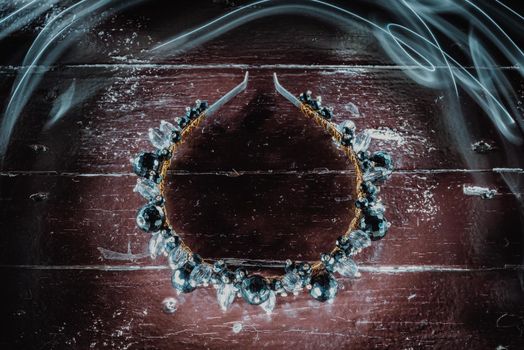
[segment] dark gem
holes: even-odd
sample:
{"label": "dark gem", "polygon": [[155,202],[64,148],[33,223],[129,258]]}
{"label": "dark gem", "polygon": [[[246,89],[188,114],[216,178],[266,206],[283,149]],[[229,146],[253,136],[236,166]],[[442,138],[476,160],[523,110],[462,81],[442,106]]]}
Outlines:
{"label": "dark gem", "polygon": [[368,160],[370,156],[370,153],[367,151],[360,151],[359,153],[358,151],[357,158],[361,161]]}
{"label": "dark gem", "polygon": [[363,209],[368,207],[369,206],[369,202],[367,198],[360,198],[355,202],[355,206],[360,209]]}
{"label": "dark gem", "polygon": [[200,111],[203,111],[207,109],[209,105],[207,101],[201,101],[200,105],[199,106]]}
{"label": "dark gem", "polygon": [[213,270],[218,273],[219,273],[225,270],[227,266],[223,260],[217,260],[214,264],[213,266]]}
{"label": "dark gem", "polygon": [[269,297],[270,289],[267,283],[266,279],[259,275],[254,275],[243,280],[240,290],[243,297],[248,303],[254,305],[258,305],[266,301]]}
{"label": "dark gem", "polygon": [[194,266],[202,264],[203,260],[201,256],[199,254],[195,253],[193,253],[191,258],[191,262]]}
{"label": "dark gem", "polygon": [[181,135],[180,131],[174,130],[171,135],[171,141],[172,143],[176,143],[180,141],[181,139]]}
{"label": "dark gem", "polygon": [[318,110],[319,110],[320,106],[320,103],[316,100],[314,100],[310,102],[310,105],[313,109]]}
{"label": "dark gem", "polygon": [[360,226],[361,229],[369,233],[371,240],[375,241],[380,239],[384,237],[388,230],[388,222],[381,213],[365,213],[366,215],[361,219]]}
{"label": "dark gem", "polygon": [[185,265],[175,270],[172,276],[172,284],[174,288],[181,292],[186,293],[192,292],[195,288],[195,286],[192,286],[190,282],[190,276],[194,266],[190,263],[186,263]]}
{"label": "dark gem", "polygon": [[345,146],[351,146],[353,140],[353,136],[349,134],[343,134],[341,138],[341,144]]}
{"label": "dark gem", "polygon": [[320,113],[324,118],[329,120],[333,117],[333,113],[332,110],[326,107],[323,107],[320,112]]}
{"label": "dark gem", "polygon": [[352,247],[348,236],[340,236],[336,241],[336,245],[341,249],[344,251],[350,251]]}
{"label": "dark gem", "polygon": [[378,192],[378,188],[371,182],[370,181],[366,181],[361,184],[361,190],[365,193],[368,198],[368,201],[372,202],[375,199]]}
{"label": "dark gem", "polygon": [[222,283],[227,284],[234,282],[235,278],[235,273],[232,272],[228,270],[225,270],[221,272],[221,279]]}
{"label": "dark gem", "polygon": [[159,156],[153,153],[145,152],[141,152],[133,161],[133,171],[139,176],[147,178],[151,178],[150,177],[151,172],[157,173],[160,169],[161,163]]}
{"label": "dark gem", "polygon": [[180,245],[180,238],[178,235],[175,235],[168,237],[165,239],[165,243],[166,251],[169,252],[176,248]]}
{"label": "dark gem", "polygon": [[178,126],[182,129],[186,127],[189,124],[190,120],[186,116],[182,116],[178,118],[177,122]]}
{"label": "dark gem", "polygon": [[317,300],[322,302],[327,301],[332,299],[336,296],[338,289],[338,284],[334,277],[328,271],[324,270],[321,270],[314,272],[310,283],[312,287],[310,291],[310,295]]}
{"label": "dark gem", "polygon": [[382,167],[388,170],[393,170],[393,163],[391,155],[389,153],[381,151],[379,151],[372,154],[369,159],[372,161],[378,166]]}
{"label": "dark gem", "polygon": [[196,118],[199,115],[199,111],[197,109],[193,108],[191,108],[190,111],[188,111],[187,117],[191,120]]}
{"label": "dark gem", "polygon": [[157,231],[162,228],[164,221],[165,216],[162,207],[157,206],[153,204],[148,204],[139,209],[137,214],[136,221],[139,228],[146,232],[152,232]]}
{"label": "dark gem", "polygon": [[281,280],[280,279],[273,278],[270,282],[270,289],[276,292],[284,290],[283,289],[283,285]]}

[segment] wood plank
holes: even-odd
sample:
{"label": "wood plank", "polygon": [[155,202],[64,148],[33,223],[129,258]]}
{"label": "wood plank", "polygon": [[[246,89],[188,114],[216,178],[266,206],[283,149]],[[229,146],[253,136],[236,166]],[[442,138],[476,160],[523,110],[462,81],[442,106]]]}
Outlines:
{"label": "wood plank", "polygon": [[[133,71],[118,69],[113,72],[105,69],[65,70],[51,73],[46,77],[25,109],[16,130],[4,169],[11,171],[38,171],[47,170],[86,173],[119,173],[128,169],[128,159],[139,150],[150,148],[147,139],[147,129],[158,124],[161,119],[171,120],[182,113],[185,107],[199,97],[213,101],[238,83],[242,76],[240,70],[202,70],[140,69]],[[335,107],[335,123],[350,118],[362,129],[373,129],[376,138],[372,149],[382,148],[392,152],[398,169],[450,169],[506,167],[519,166],[504,157],[502,143],[497,151],[486,154],[479,154],[470,149],[466,150],[468,163],[458,156],[459,145],[452,143],[440,124],[440,117],[442,102],[435,91],[422,89],[409,80],[399,70],[375,71],[349,69],[344,71],[313,71],[279,70],[282,83],[296,94],[309,88],[324,96],[324,104]],[[288,102],[275,94],[271,79],[272,70],[256,70],[251,72],[248,90],[225,106],[218,115],[205,122],[201,131],[193,134],[189,142],[178,155],[178,169],[187,171],[246,170],[311,170],[315,168],[346,169],[347,165],[342,156],[334,152],[330,138]],[[44,126],[54,115],[50,112],[61,93],[69,88],[74,81],[80,98],[84,91],[95,90],[94,95],[70,109],[55,125],[43,131]],[[473,130],[473,139],[497,140],[494,129],[486,127]],[[351,102],[359,108],[359,115],[351,115]],[[47,151],[35,150],[33,145],[43,145]],[[479,112],[471,108],[472,115]],[[240,150],[232,154],[231,149]]]}
{"label": "wood plank", "polygon": [[[169,39],[201,25],[235,9],[229,4],[212,1],[200,2],[196,11],[192,1],[159,1],[153,6],[146,2],[131,7],[107,18],[100,16],[99,21],[86,28],[80,28],[75,32],[81,34],[81,40],[73,41],[67,51],[57,59],[56,64],[144,62],[183,63],[197,64],[206,63],[243,63],[255,61],[259,63],[281,63],[293,56],[293,63],[304,64],[327,64],[331,63],[358,64],[377,64],[392,63],[378,51],[378,45],[371,32],[358,24],[344,24],[339,21],[327,23],[312,17],[299,14],[282,16],[273,16],[256,20],[216,38],[196,49],[174,55],[172,49],[167,57],[145,52]],[[32,26],[5,39],[2,46],[14,54],[0,57],[0,65],[12,65],[23,60],[23,48],[27,49],[42,26],[50,19],[43,16]]]}
{"label": "wood plank", "polygon": [[[233,177],[214,175],[173,175],[170,180],[169,214],[175,228],[180,231],[190,246],[205,257],[250,259],[271,261],[288,259],[316,260],[321,252],[329,251],[333,247],[335,239],[347,228],[352,200],[350,175],[335,173],[291,174],[252,174]],[[361,263],[374,265],[434,265],[480,267],[495,267],[521,263],[522,242],[518,203],[497,174],[458,173],[395,173],[390,181],[384,185],[381,192],[392,226],[388,236],[358,258]],[[29,176],[1,177],[3,211],[0,215],[2,229],[0,261],[5,264],[112,264],[122,262],[104,259],[100,248],[126,254],[129,246],[133,255],[129,257],[127,263],[149,264],[150,259],[144,256],[148,238],[136,228],[134,216],[143,201],[132,190],[137,177],[131,176]],[[466,196],[463,192],[463,185],[477,185],[495,189],[500,193],[491,200],[484,200],[477,196]]]}
{"label": "wood plank", "polygon": [[[376,274],[366,273],[358,280],[342,282],[343,286],[333,304],[317,303],[304,293],[296,297],[279,298],[273,314],[268,316],[258,308],[237,300],[229,311],[223,313],[217,305],[213,288],[200,289],[190,294],[175,296],[171,290],[168,271],[138,271],[116,272],[64,270],[57,271],[4,269],[1,274],[13,282],[6,285],[2,293],[11,301],[3,304],[5,318],[4,335],[0,341],[3,347],[31,348],[36,344],[49,348],[73,347],[82,348],[164,348],[190,349],[196,347],[215,349],[242,349],[255,347],[316,349],[365,348],[383,349],[400,348],[428,349],[443,348],[495,349],[498,345],[514,350],[520,347],[524,313],[524,297],[516,272],[469,272],[465,273],[433,272],[398,274]],[[178,309],[173,315],[162,312],[162,300],[173,295],[178,300]]]}

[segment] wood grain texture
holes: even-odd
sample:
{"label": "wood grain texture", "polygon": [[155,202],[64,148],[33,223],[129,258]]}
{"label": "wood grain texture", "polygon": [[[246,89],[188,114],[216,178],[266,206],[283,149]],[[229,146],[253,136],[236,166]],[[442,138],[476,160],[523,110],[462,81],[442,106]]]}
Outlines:
{"label": "wood grain texture", "polygon": [[[463,159],[440,118],[449,104],[441,91],[419,87],[385,56],[372,34],[358,25],[342,26],[292,14],[257,20],[188,52],[166,57],[144,59],[144,49],[231,9],[228,1],[204,1],[196,12],[194,1],[171,4],[162,1],[136,6],[86,31],[49,70],[38,66],[34,73],[42,78],[18,122],[0,177],[0,270],[7,283],[2,292],[1,317],[6,330],[0,338],[1,348],[236,349],[257,348],[338,349],[471,349],[522,348],[524,321],[524,288],[522,284],[522,209],[514,195],[522,196],[522,187],[511,192],[503,179],[510,177],[523,184],[522,162],[505,157],[502,141],[477,106],[463,98],[473,140],[487,140],[498,148],[483,155],[469,150]],[[344,281],[334,304],[319,304],[306,295],[280,299],[272,316],[239,300],[227,313],[219,310],[212,287],[177,296],[170,284],[170,271],[162,257],[152,262],[146,254],[147,237],[135,227],[135,213],[143,201],[131,191],[137,178],[130,173],[129,157],[148,147],[147,129],[181,114],[197,97],[213,101],[240,82],[245,71],[250,72],[249,88],[207,121],[179,149],[167,180],[169,217],[190,247],[207,258],[225,258],[263,274],[282,272],[277,267],[284,259],[316,260],[321,252],[328,251],[349,223],[353,171],[329,137],[274,91],[270,74],[276,71],[282,83],[295,94],[310,88],[336,110],[335,122],[350,119],[374,135],[372,149],[384,149],[393,153],[397,169],[381,191],[392,226],[388,235],[358,257],[363,277]],[[2,41],[0,61],[0,101],[5,107],[24,52],[38,33],[36,26],[29,26]],[[63,117],[49,125],[62,94],[74,84],[77,100]],[[465,184],[497,189],[497,195],[491,201],[463,194]],[[178,310],[170,315],[162,311],[162,300],[173,295],[178,301]],[[512,83],[523,83],[515,76]]]}
{"label": "wood grain texture", "polygon": [[12,302],[5,306],[11,343],[2,345],[23,346],[29,344],[41,344],[44,348],[64,347],[93,348],[170,348],[185,349],[200,348],[227,349],[291,347],[309,349],[326,348],[460,348],[493,349],[500,345],[517,349],[521,346],[522,316],[524,311],[519,293],[521,288],[513,272],[475,272],[459,273],[431,272],[389,275],[364,273],[359,280],[341,282],[344,286],[334,304],[319,304],[305,295],[281,299],[275,313],[269,316],[238,300],[227,313],[221,311],[215,301],[215,291],[211,288],[198,290],[191,294],[178,296],[178,310],[173,314],[165,314],[160,307],[163,299],[173,295],[168,271],[136,271],[114,272],[64,270],[53,271],[31,270],[9,270],[2,273],[17,281],[5,289]]}

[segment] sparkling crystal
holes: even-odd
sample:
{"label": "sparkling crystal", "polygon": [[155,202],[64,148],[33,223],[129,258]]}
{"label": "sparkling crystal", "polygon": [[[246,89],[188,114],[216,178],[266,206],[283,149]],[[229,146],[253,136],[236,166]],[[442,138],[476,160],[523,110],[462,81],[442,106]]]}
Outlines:
{"label": "sparkling crystal", "polygon": [[359,251],[362,249],[369,247],[371,244],[371,239],[370,239],[368,234],[365,232],[361,230],[355,230],[350,233],[349,237],[349,241],[352,247],[352,251]]}
{"label": "sparkling crystal", "polygon": [[185,264],[188,260],[189,256],[189,252],[180,245],[170,251],[168,257],[168,262],[170,267],[174,270],[179,268]]}
{"label": "sparkling crystal", "polygon": [[242,330],[243,326],[242,323],[238,322],[236,322],[235,324],[234,322],[232,329],[233,333],[238,333]]}
{"label": "sparkling crystal", "polygon": [[160,191],[157,186],[156,183],[149,179],[141,178],[137,180],[137,184],[134,188],[134,192],[136,192],[143,196],[146,199],[151,201],[160,195]]}
{"label": "sparkling crystal", "polygon": [[150,256],[152,259],[156,259],[156,257],[161,255],[164,253],[165,249],[165,241],[162,233],[160,232],[156,232],[158,233],[154,233],[150,239],[149,244],[149,252]]}
{"label": "sparkling crystal", "polygon": [[148,152],[144,152],[137,155],[132,161],[133,169],[135,173],[139,176],[148,178],[151,172],[158,172],[160,168],[161,162],[159,156],[153,153]]}
{"label": "sparkling crystal", "polygon": [[335,262],[334,267],[334,271],[345,277],[356,277],[360,275],[358,271],[358,267],[354,260],[349,257],[345,257]]}
{"label": "sparkling crystal", "polygon": [[364,173],[363,177],[364,181],[369,181],[373,182],[382,181],[388,178],[391,173],[391,171],[390,171],[385,168],[381,167],[373,167]]}
{"label": "sparkling crystal", "polygon": [[227,310],[234,300],[236,295],[236,290],[233,284],[227,284],[224,283],[220,284],[217,290],[217,299],[220,306],[224,311]]}
{"label": "sparkling crystal", "polygon": [[160,125],[160,131],[166,135],[169,135],[175,131],[179,131],[180,129],[171,123],[164,120],[161,120]]}
{"label": "sparkling crystal", "polygon": [[162,227],[165,217],[162,207],[151,204],[147,204],[140,209],[137,214],[136,221],[139,228],[146,232],[153,232],[157,231]]}
{"label": "sparkling crystal", "polygon": [[312,275],[311,282],[311,286],[310,295],[317,300],[322,302],[326,301],[331,300],[335,297],[338,291],[338,284],[334,277],[330,273],[325,270],[321,270],[316,272]]}
{"label": "sparkling crystal", "polygon": [[177,302],[175,298],[171,297],[167,297],[169,298],[165,298],[162,302],[163,307],[163,311],[170,314],[176,312],[178,305],[177,307]]}
{"label": "sparkling crystal", "polygon": [[370,160],[374,162],[377,166],[387,169],[388,171],[392,171],[393,169],[393,161],[391,156],[389,153],[382,151],[377,151],[370,156]]}
{"label": "sparkling crystal", "polygon": [[376,215],[365,215],[361,220],[360,224],[360,228],[368,232],[371,240],[374,241],[378,240],[384,237],[389,229],[390,225],[384,217],[383,215],[380,214]]}
{"label": "sparkling crystal", "polygon": [[190,277],[192,285],[197,286],[208,282],[210,278],[212,273],[212,269],[210,265],[203,263],[198,265],[193,269],[193,270]]}
{"label": "sparkling crystal", "polygon": [[359,110],[357,106],[354,103],[350,102],[345,106],[345,109],[351,113],[352,115],[356,116],[360,116]]}
{"label": "sparkling crystal", "polygon": [[343,134],[349,134],[354,135],[356,127],[354,122],[350,120],[346,120],[338,124],[337,129]]}
{"label": "sparkling crystal", "polygon": [[302,280],[300,276],[296,273],[291,271],[287,273],[286,273],[282,279],[282,283],[284,288],[287,292],[294,293],[300,291],[302,288]]}
{"label": "sparkling crystal", "polygon": [[267,314],[273,313],[272,312],[276,304],[276,294],[272,291],[270,291],[268,299],[260,305],[264,310]]}
{"label": "sparkling crystal", "polygon": [[254,305],[258,305],[264,302],[269,298],[269,294],[270,290],[266,279],[259,275],[253,275],[244,279],[242,282],[240,290],[243,298],[250,304]]}
{"label": "sparkling crystal", "polygon": [[181,292],[186,293],[193,291],[196,288],[190,284],[190,275],[192,271],[193,267],[191,264],[186,264],[179,268],[174,271],[172,277],[172,284],[174,288]]}
{"label": "sparkling crystal", "polygon": [[156,128],[150,128],[148,133],[149,137],[150,140],[153,146],[158,149],[162,149],[169,148],[171,144],[170,134],[166,134],[161,131],[160,129]]}
{"label": "sparkling crystal", "polygon": [[371,138],[370,133],[366,130],[361,131],[363,132],[358,133],[355,137],[353,141],[353,149],[355,153],[357,153],[362,152],[367,150],[369,146],[371,141]]}

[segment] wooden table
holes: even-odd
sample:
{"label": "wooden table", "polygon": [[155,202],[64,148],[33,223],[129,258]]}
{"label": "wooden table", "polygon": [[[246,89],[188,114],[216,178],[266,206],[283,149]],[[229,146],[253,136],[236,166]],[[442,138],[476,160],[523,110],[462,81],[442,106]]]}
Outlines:
{"label": "wooden table", "polygon": [[[0,255],[3,280],[1,348],[174,348],[244,349],[249,348],[514,349],[523,348],[524,313],[521,207],[495,168],[514,167],[501,150],[499,137],[478,108],[465,98],[464,107],[472,117],[470,134],[473,140],[487,140],[500,149],[484,154],[466,151],[468,161],[481,165],[472,170],[460,155],[440,117],[447,106],[442,92],[418,86],[387,58],[370,32],[357,25],[342,27],[294,14],[257,20],[190,51],[162,59],[143,60],[142,50],[175,34],[230,10],[226,2],[208,2],[196,8],[190,1],[173,6],[158,1],[132,7],[86,31],[55,63],[49,72],[36,71],[42,78],[17,124],[0,178]],[[170,271],[164,259],[151,260],[147,255],[148,237],[135,227],[135,212],[143,201],[132,190],[137,179],[130,170],[129,157],[148,147],[147,129],[183,113],[185,107],[198,98],[213,101],[240,82],[247,69],[251,76],[248,89],[206,121],[179,150],[168,178],[170,219],[189,245],[206,258],[234,258],[254,272],[271,273],[277,270],[259,267],[281,264],[285,259],[316,260],[321,252],[329,251],[350,220],[348,213],[352,205],[350,164],[326,134],[274,91],[271,74],[277,72],[283,85],[296,94],[308,89],[323,96],[324,103],[335,107],[335,122],[352,119],[359,129],[374,129],[373,149],[389,150],[395,158],[396,170],[381,192],[392,226],[388,235],[357,258],[363,276],[354,280],[345,279],[334,303],[318,303],[306,294],[279,299],[271,315],[238,299],[227,312],[220,311],[212,287],[177,296],[170,284]],[[12,34],[0,43],[13,54],[0,57],[0,96],[5,107],[23,55],[38,32],[38,24]],[[489,200],[463,194],[465,184],[497,189],[497,195]],[[47,125],[69,88],[77,99],[53,125]],[[162,300],[175,296],[179,308],[172,314],[163,311]],[[522,180],[522,171],[510,174]]]}

